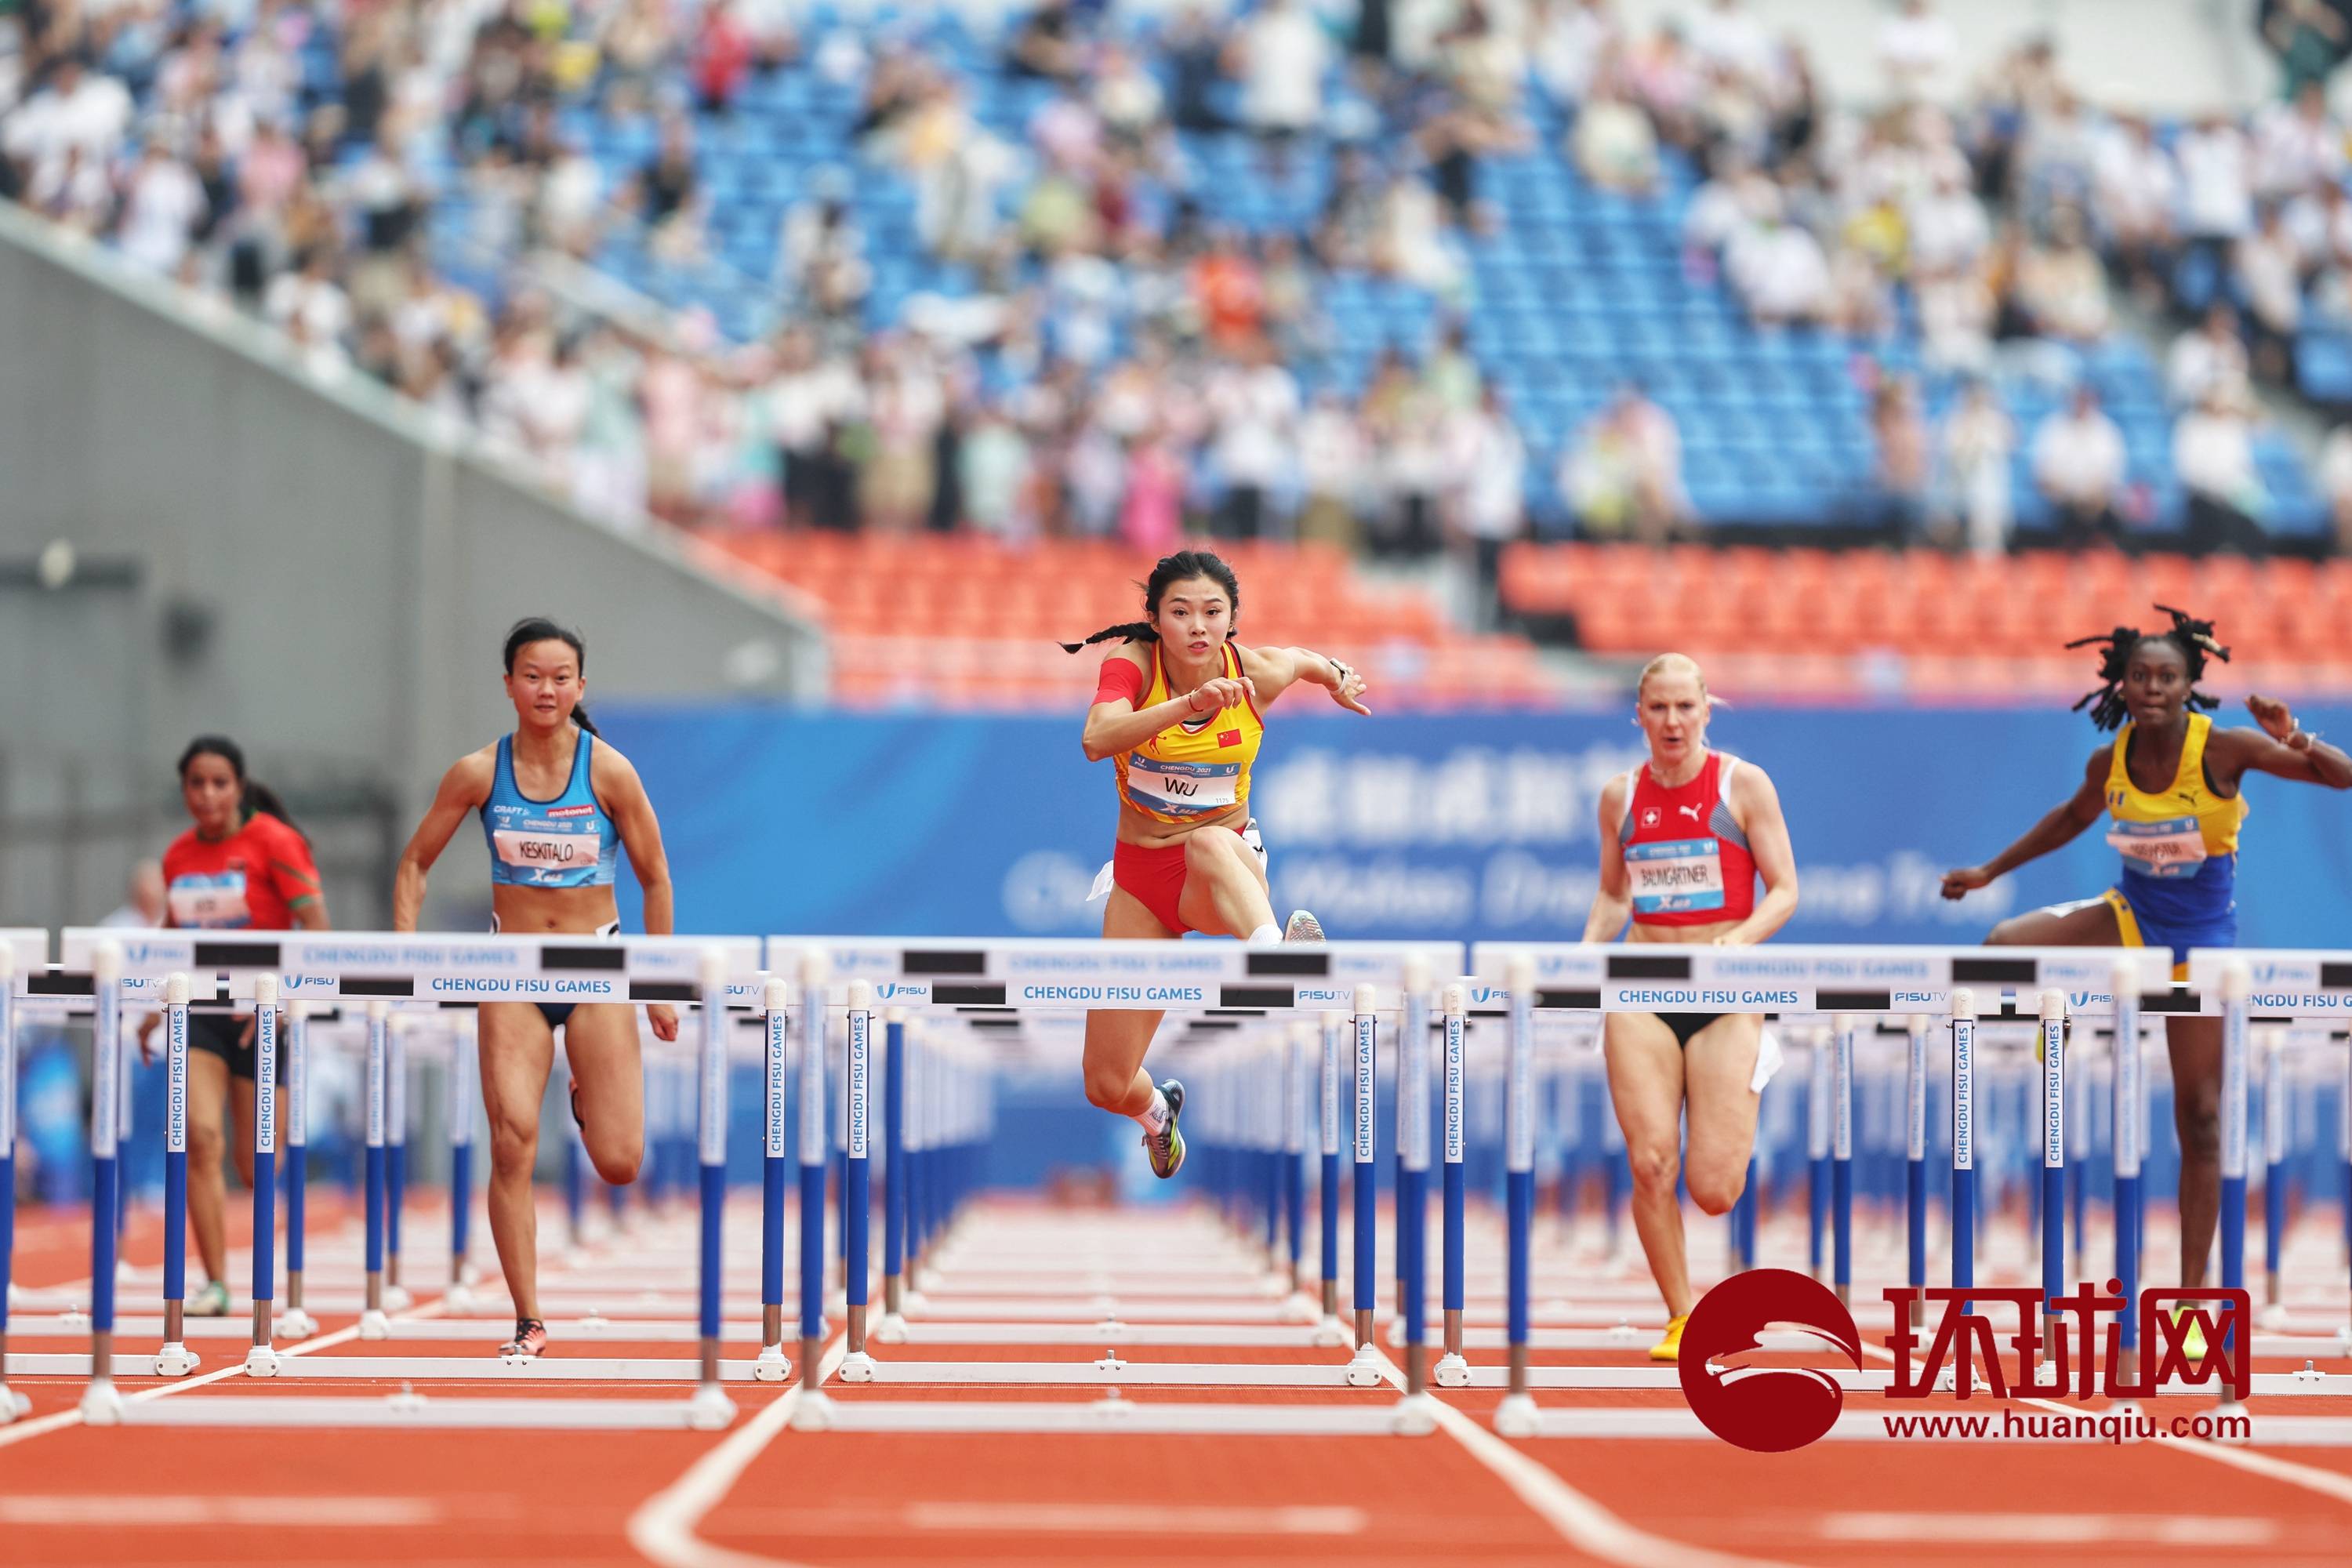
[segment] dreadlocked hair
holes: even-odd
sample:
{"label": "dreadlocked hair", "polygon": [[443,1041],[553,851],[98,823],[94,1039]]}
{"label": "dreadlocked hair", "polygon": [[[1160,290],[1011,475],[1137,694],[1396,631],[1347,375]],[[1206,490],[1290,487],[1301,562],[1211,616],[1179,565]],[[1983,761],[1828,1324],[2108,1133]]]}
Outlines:
{"label": "dreadlocked hair", "polygon": [[2213,624],[2166,605],[2154,607],[2169,616],[2172,624],[2163,631],[2147,632],[2134,626],[2117,626],[2109,632],[2067,642],[2067,649],[2095,646],[2103,648],[2098,673],[2102,684],[2077,700],[2071,710],[2079,711],[2089,706],[2094,723],[2100,731],[2116,731],[2128,711],[2121,691],[2133,651],[2145,641],[2170,642],[2182,655],[2190,689],[2187,700],[2189,710],[2214,710],[2220,699],[2195,689],[2205,672],[2209,658],[2229,661],[2231,650],[2217,641]]}
{"label": "dreadlocked hair", "polygon": [[1066,653],[1077,654],[1089,645],[1113,640],[1150,643],[1159,639],[1150,617],[1155,617],[1164,593],[1172,584],[1192,578],[1207,578],[1225,592],[1231,616],[1237,621],[1240,595],[1236,575],[1230,565],[1212,552],[1185,550],[1160,559],[1143,586],[1146,620],[1108,626],[1079,641],[1059,643]]}

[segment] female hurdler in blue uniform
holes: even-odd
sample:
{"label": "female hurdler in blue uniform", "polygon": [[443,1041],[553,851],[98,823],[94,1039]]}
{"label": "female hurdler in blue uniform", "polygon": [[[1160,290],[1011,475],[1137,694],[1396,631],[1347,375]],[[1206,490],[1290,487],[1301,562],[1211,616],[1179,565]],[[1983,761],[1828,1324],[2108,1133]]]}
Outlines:
{"label": "female hurdler in blue uniform", "polygon": [[[515,732],[459,760],[448,772],[399,862],[394,892],[394,929],[415,931],[430,868],[468,812],[478,812],[491,857],[495,928],[514,932],[571,932],[611,937],[620,929],[614,888],[618,850],[625,847],[644,892],[645,926],[650,935],[672,931],[672,891],[657,821],[635,768],[616,749],[600,742],[583,705],[584,650],[579,635],[541,618],[513,627],[504,645],[505,687],[518,716]],[[635,1180],[644,1151],[643,1085],[635,1009],[624,1004],[485,1003],[479,1009],[481,1080],[492,1142],[488,1216],[518,1320],[514,1338],[499,1348],[502,1355],[536,1356],[547,1342],[536,1299],[536,1226],[531,1179],[536,1161],[539,1113],[552,1060],[554,1027],[564,1026],[572,1108],[588,1153],[604,1180],[619,1185]],[[654,1005],[646,1012],[659,1039],[677,1038],[676,1010]]]}

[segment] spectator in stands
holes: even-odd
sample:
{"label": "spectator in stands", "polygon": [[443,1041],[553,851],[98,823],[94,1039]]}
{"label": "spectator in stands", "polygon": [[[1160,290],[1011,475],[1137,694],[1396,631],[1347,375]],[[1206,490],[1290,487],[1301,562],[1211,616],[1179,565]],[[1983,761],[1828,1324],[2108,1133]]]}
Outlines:
{"label": "spectator in stands", "polygon": [[2338,555],[2352,556],[2352,426],[2338,426],[2328,437],[2323,447],[2320,471],[2323,489],[2328,500],[2334,533],[2334,549]]}
{"label": "spectator in stands", "polygon": [[2328,114],[2324,86],[2316,81],[2305,83],[2288,102],[2267,105],[2252,120],[2252,159],[2256,197],[2278,203],[2307,190],[2318,183],[2341,179],[2346,172],[2345,131]]}
{"label": "spectator in stands", "polygon": [[1650,544],[1663,544],[1685,518],[1686,505],[1682,481],[1680,436],[1672,416],[1649,399],[1638,383],[1622,384],[1612,403],[1584,426],[1564,458],[1557,482],[1585,537],[1602,538],[1629,536]]}
{"label": "spectator in stands", "polygon": [[1821,244],[1809,230],[1776,213],[1769,213],[1733,240],[1727,259],[1727,275],[1754,321],[1764,326],[1812,324],[1822,320],[1831,304],[1831,277]]}
{"label": "spectator in stands", "polygon": [[1958,524],[1958,538],[1971,553],[1987,556],[2001,554],[2007,547],[2012,518],[2011,458],[2016,444],[2016,428],[1990,381],[1972,377],[1945,420],[1940,440],[1946,514]]}
{"label": "spectator in stands", "polygon": [[2074,550],[2097,541],[2120,543],[2122,535],[2116,506],[2126,470],[2126,453],[2120,430],[2101,407],[2096,389],[2085,379],[2078,382],[2067,407],[2048,414],[2035,434],[2032,452],[2032,475],[2038,489],[2050,504],[2062,545]]}
{"label": "spectator in stands", "polygon": [[2100,245],[2144,305],[2154,305],[2161,297],[2160,266],[2168,259],[2175,240],[2174,214],[2180,197],[2180,180],[2171,154],[2157,140],[2153,127],[2145,117],[2127,115],[2114,120],[2099,137],[2094,169],[2091,213]]}
{"label": "spectator in stands", "polygon": [[1875,522],[1897,543],[1916,542],[1924,536],[1932,463],[1929,437],[1916,387],[1906,377],[1888,376],[1882,380],[1872,398],[1871,426],[1876,451]]}
{"label": "spectator in stands", "polygon": [[1296,530],[1299,540],[1331,542],[1353,553],[1361,541],[1359,515],[1367,491],[1367,470],[1371,459],[1356,416],[1335,390],[1319,391],[1300,419],[1297,440],[1299,478],[1303,499]]}
{"label": "spectator in stands", "polygon": [[1117,529],[1121,542],[1139,558],[1155,559],[1177,548],[1182,535],[1185,471],[1179,451],[1163,429],[1155,425],[1127,440],[1123,493]]}
{"label": "spectator in stands", "polygon": [[1277,361],[1263,337],[1237,344],[1231,361],[1212,373],[1206,395],[1216,430],[1210,453],[1223,490],[1213,530],[1220,538],[1249,540],[1269,533],[1274,495],[1289,484],[1300,402],[1296,380]]}
{"label": "spectator in stands", "polygon": [[1497,390],[1491,383],[1483,388],[1476,406],[1450,414],[1444,437],[1454,483],[1450,500],[1454,531],[1469,546],[1479,587],[1482,617],[1491,625],[1500,615],[1496,586],[1503,547],[1525,533],[1526,446]]}
{"label": "spectator in stands", "polygon": [[1570,152],[1578,168],[1588,181],[1601,189],[1633,196],[1646,196],[1655,188],[1660,164],[1657,135],[1651,118],[1639,105],[1619,93],[1612,85],[1598,85],[1580,107],[1570,136]]}
{"label": "spectator in stands", "polygon": [[694,47],[692,73],[698,107],[704,114],[723,115],[729,111],[755,59],[752,36],[737,14],[731,0],[710,0],[703,7]]}
{"label": "spectator in stands", "polygon": [[2187,492],[2187,543],[2194,554],[2227,550],[2252,552],[2262,548],[2263,535],[2255,519],[2264,501],[2253,460],[2248,390],[2242,380],[2216,378],[2205,387],[2200,405],[2176,421],[2171,446],[2174,471]]}
{"label": "spectator in stands", "polygon": [[2301,325],[2303,270],[2301,247],[2285,227],[2278,205],[2265,202],[2261,208],[2255,229],[2239,240],[2231,252],[2231,278],[2247,305],[2252,341],[2252,363],[2254,375],[2275,385],[2292,383],[2294,339]]}
{"label": "spectator in stands", "polygon": [[127,179],[118,242],[123,253],[136,263],[160,275],[175,276],[187,258],[199,224],[206,217],[209,205],[204,187],[193,171],[160,142],[150,142],[143,148],[141,160]]}
{"label": "spectator in stands", "polygon": [[2178,337],[2168,355],[2166,375],[2166,393],[2175,409],[2187,409],[2201,403],[2208,389],[2218,382],[2241,380],[2249,373],[2249,362],[2239,331],[2235,310],[2225,301],[2217,300],[2207,310],[2199,327]]}
{"label": "spectator in stands", "polygon": [[132,119],[133,104],[126,87],[114,77],[86,69],[79,55],[69,50],[54,58],[45,80],[13,110],[0,137],[0,148],[17,167],[18,184],[29,196],[37,192],[58,193],[94,176],[102,181],[120,152]]}
{"label": "spectator in stands", "polygon": [[2112,322],[2105,268],[2088,245],[2080,215],[2070,208],[2060,208],[2053,216],[2050,243],[2027,247],[2016,280],[2016,300],[2032,330],[2038,334],[2081,343],[2094,342],[2106,335]]}
{"label": "spectator in stands", "polygon": [[1160,50],[1170,70],[1170,118],[1178,129],[1210,132],[1225,129],[1225,119],[1213,101],[1213,93],[1223,72],[1223,47],[1215,26],[1201,5],[1183,4],[1160,34]]}
{"label": "spectator in stands", "polygon": [[849,177],[840,169],[825,169],[811,180],[811,196],[787,209],[778,247],[778,282],[817,316],[838,320],[855,317],[871,285],[871,269],[866,258],[864,234],[849,210]]}
{"label": "spectator in stands", "polygon": [[2187,244],[2218,271],[2230,247],[2252,229],[2253,222],[2253,175],[2247,139],[2227,117],[2216,111],[2177,137],[2173,153],[2180,174],[2180,232]]}
{"label": "spectator in stands", "polygon": [[1933,100],[1942,97],[1946,77],[1955,54],[1955,40],[1949,25],[1927,0],[1904,0],[1900,9],[1882,22],[1876,42],[1876,57],[1892,94],[1900,100]]}
{"label": "spectator in stands", "polygon": [[605,13],[600,32],[604,89],[607,111],[620,118],[643,112],[652,100],[654,76],[672,51],[674,41],[663,0],[621,0]]}
{"label": "spectator in stands", "polygon": [[1030,446],[1018,426],[997,405],[983,405],[961,444],[961,488],[964,498],[967,524],[980,531],[1015,541],[1032,537],[1037,531]]}
{"label": "spectator in stands", "polygon": [[1927,276],[1944,276],[1977,266],[1991,244],[1991,228],[1983,204],[1969,188],[1964,163],[1947,163],[1938,167],[1924,188],[1909,203],[1905,222],[1908,266],[1916,273]]}
{"label": "spectator in stands", "polygon": [[2279,58],[2283,79],[2283,98],[2294,99],[2309,87],[2322,86],[2352,45],[2352,32],[2340,12],[2326,0],[2280,0],[2263,25],[2263,36]]}
{"label": "spectator in stands", "polygon": [[842,431],[863,415],[864,388],[853,367],[836,354],[822,352],[814,334],[804,325],[786,327],[777,343],[775,374],[765,394],[771,432],[780,453],[786,518],[791,526],[848,531],[856,526],[854,469],[840,449]]}
{"label": "spectator in stands", "polygon": [[1297,0],[1267,0],[1234,32],[1227,68],[1241,80],[1241,119],[1267,145],[1272,168],[1279,174],[1286,168],[1286,151],[1293,139],[1320,128],[1324,111],[1322,81],[1330,59],[1329,46],[1318,19]]}
{"label": "spectator in stands", "polygon": [[1009,64],[1017,73],[1063,82],[1076,82],[1084,73],[1086,50],[1069,0],[1040,0],[1036,7],[1017,25],[1009,50]]}
{"label": "spectator in stands", "polygon": [[1538,0],[1533,52],[1534,70],[1555,102],[1565,106],[1582,101],[1604,62],[1622,50],[1622,33],[1610,0]]}
{"label": "spectator in stands", "polygon": [[1331,180],[1315,231],[1314,245],[1317,257],[1329,268],[1365,268],[1372,266],[1380,235],[1384,187],[1379,179],[1370,154],[1361,147],[1344,146],[1338,150]]}
{"label": "spectator in stands", "polygon": [[650,241],[658,253],[673,257],[690,256],[699,251],[703,196],[695,163],[691,123],[685,116],[674,114],[663,119],[656,154],[641,169],[630,186],[627,202],[648,229]]}

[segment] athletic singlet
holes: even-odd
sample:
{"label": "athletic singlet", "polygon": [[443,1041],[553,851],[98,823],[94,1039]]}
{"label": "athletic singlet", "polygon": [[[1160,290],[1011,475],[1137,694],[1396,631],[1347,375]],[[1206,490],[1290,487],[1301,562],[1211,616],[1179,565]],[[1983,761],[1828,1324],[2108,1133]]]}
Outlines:
{"label": "athletic singlet", "polygon": [[1748,842],[1728,805],[1728,786],[1739,759],[1712,751],[1697,773],[1684,784],[1670,789],[1656,783],[1646,762],[1632,773],[1620,840],[1630,880],[1635,924],[1648,926],[1686,926],[1744,920],[1753,911],[1755,870]]}
{"label": "athletic singlet", "polygon": [[563,791],[552,800],[536,801],[523,795],[513,773],[511,734],[498,742],[493,785],[479,812],[490,854],[493,885],[555,889],[608,886],[614,882],[619,845],[616,828],[591,788],[593,736],[583,730],[578,733],[572,769]]}
{"label": "athletic singlet", "polygon": [[[1252,767],[1263,739],[1264,724],[1253,703],[1246,700],[1209,714],[1185,718],[1123,754],[1114,755],[1117,792],[1123,804],[1157,821],[1180,826],[1247,804]],[[1138,707],[1139,711],[1172,698],[1159,645],[1154,643],[1150,682]],[[1242,675],[1239,654],[1229,642],[1223,648],[1224,674],[1235,679]]]}
{"label": "athletic singlet", "polygon": [[2226,916],[2233,907],[2235,859],[2241,826],[2249,810],[2242,795],[2227,798],[2215,795],[2204,773],[2203,758],[2213,723],[2209,714],[2191,713],[2176,773],[2168,790],[2143,793],[2131,780],[2127,760],[2136,725],[2126,721],[2113,745],[2105,800],[2113,819],[2106,841],[2122,854],[2125,875],[2120,887],[2137,911],[2158,924],[2174,928],[2193,927]]}

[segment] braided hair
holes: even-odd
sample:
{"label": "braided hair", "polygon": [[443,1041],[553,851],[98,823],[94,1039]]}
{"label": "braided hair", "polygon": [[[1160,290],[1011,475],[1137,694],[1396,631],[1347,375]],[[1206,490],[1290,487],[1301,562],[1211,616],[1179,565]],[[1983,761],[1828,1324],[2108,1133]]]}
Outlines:
{"label": "braided hair", "polygon": [[1210,579],[1225,592],[1232,615],[1237,619],[1240,595],[1237,578],[1231,566],[1212,552],[1187,549],[1158,560],[1143,588],[1147,620],[1109,626],[1078,641],[1059,644],[1067,653],[1077,654],[1088,646],[1115,639],[1145,643],[1157,642],[1158,635],[1149,617],[1155,617],[1164,593],[1174,583],[1195,577]]}
{"label": "braided hair", "polygon": [[2170,617],[2171,625],[2162,631],[2146,632],[2135,626],[2118,626],[2107,632],[2066,643],[2067,649],[2095,646],[2103,648],[2097,677],[2102,683],[2074,703],[2072,712],[2090,707],[2093,722],[2101,731],[2114,731],[2122,724],[2127,710],[2121,690],[2132,654],[2143,641],[2166,641],[2181,653],[2190,688],[2186,702],[2190,710],[2217,709],[2220,699],[2196,689],[2210,659],[2230,660],[2230,649],[2217,641],[2212,622],[2196,618],[2177,608],[2158,604],[2155,607]]}

